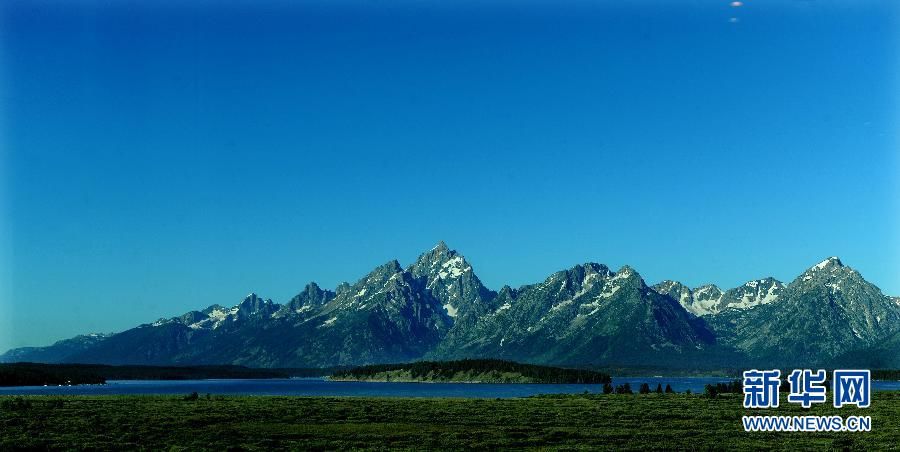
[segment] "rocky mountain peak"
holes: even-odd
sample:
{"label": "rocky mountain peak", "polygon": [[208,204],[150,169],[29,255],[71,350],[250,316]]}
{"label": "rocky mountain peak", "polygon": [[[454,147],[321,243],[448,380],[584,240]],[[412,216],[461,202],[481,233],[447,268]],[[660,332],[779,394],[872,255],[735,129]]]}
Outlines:
{"label": "rocky mountain peak", "polygon": [[792,284],[819,285],[838,280],[849,279],[855,281],[863,281],[861,275],[850,267],[845,265],[838,257],[830,257],[809,268],[795,280]]}
{"label": "rocky mountain peak", "polygon": [[304,288],[304,292],[316,292],[321,291],[321,289],[318,284],[314,281],[310,281]]}
{"label": "rocky mountain peak", "polygon": [[829,257],[814,265],[808,268],[803,274],[804,277],[809,276],[810,278],[835,272],[846,268],[842,262],[838,257]]}
{"label": "rocky mountain peak", "polygon": [[459,281],[461,285],[474,285],[476,291],[483,289],[480,282],[473,272],[472,267],[461,254],[454,250],[449,249],[442,240],[438,245],[420,256],[415,263],[407,269],[415,278],[424,279],[427,288],[437,290],[451,286],[455,281]]}
{"label": "rocky mountain peak", "polygon": [[766,304],[773,302],[778,300],[784,288],[783,284],[771,277],[749,281],[740,286],[725,292],[722,302],[716,307],[716,311],[720,312],[726,309],[744,309]]}
{"label": "rocky mountain peak", "polygon": [[432,251],[445,252],[451,251],[447,245],[443,240],[440,240],[436,246],[432,248]]}
{"label": "rocky mountain peak", "polygon": [[681,291],[686,289],[686,290],[690,291],[690,288],[678,281],[670,280],[664,280],[652,287],[657,288],[664,290],[664,291],[673,290]]}
{"label": "rocky mountain peak", "polygon": [[680,283],[673,281],[663,281],[652,288],[659,293],[667,295],[677,300],[688,311],[698,316],[717,314],[727,309],[745,309],[776,301],[784,288],[783,284],[773,278],[769,277],[762,279],[750,281],[738,287],[724,292],[715,285],[704,285],[691,290]]}
{"label": "rocky mountain peak", "polygon": [[590,277],[594,275],[601,277],[607,277],[612,276],[612,272],[609,267],[605,265],[591,262],[574,267],[578,271],[584,274],[586,278]]}
{"label": "rocky mountain peak", "polygon": [[810,268],[811,271],[827,269],[837,267],[844,267],[842,262],[837,256],[832,256],[822,261],[814,266]]}
{"label": "rocky mountain peak", "polygon": [[260,297],[255,293],[250,293],[237,307],[237,313],[239,317],[247,317],[259,313],[264,314],[270,314],[281,307],[273,303],[271,299],[264,299]]}
{"label": "rocky mountain peak", "polygon": [[713,296],[717,297],[723,293],[723,292],[717,285],[713,284],[706,284],[693,288],[692,291],[699,294],[706,294],[711,297]]}
{"label": "rocky mountain peak", "polygon": [[364,281],[368,285],[373,285],[382,284],[389,280],[391,276],[403,271],[402,267],[396,259],[395,259],[377,267],[367,275]]}
{"label": "rocky mountain peak", "polygon": [[255,293],[251,292],[240,302],[238,306],[242,308],[247,308],[253,311],[257,310],[259,306],[265,302],[262,298],[261,298]]}
{"label": "rocky mountain peak", "polygon": [[418,257],[417,263],[423,263],[442,262],[452,257],[457,254],[455,250],[451,250],[442,240],[437,245],[432,248]]}
{"label": "rocky mountain peak", "polygon": [[335,292],[337,296],[339,296],[348,292],[352,289],[352,287],[350,283],[346,282],[342,282],[336,287]]}
{"label": "rocky mountain peak", "polygon": [[305,287],[303,291],[293,297],[283,308],[282,316],[288,313],[302,313],[311,311],[325,304],[335,297],[335,293],[327,290],[323,290],[316,282],[310,282]]}
{"label": "rocky mountain peak", "polygon": [[293,300],[298,298],[306,302],[319,305],[323,304],[327,301],[325,298],[329,291],[323,290],[316,282],[311,282],[306,285],[301,293],[295,296]]}
{"label": "rocky mountain peak", "polygon": [[415,263],[408,267],[407,271],[414,278],[424,285],[429,294],[440,302],[447,314],[454,319],[461,318],[471,315],[476,316],[491,310],[489,302],[495,298],[495,294],[484,286],[474,272],[472,267],[460,253],[449,248],[442,240],[435,247],[419,256]]}
{"label": "rocky mountain peak", "polygon": [[544,284],[553,284],[558,283],[562,284],[562,289],[568,289],[576,291],[592,286],[596,282],[613,276],[613,272],[605,265],[590,262],[577,265],[569,269],[559,271],[553,274],[546,280]]}
{"label": "rocky mountain peak", "polygon": [[[500,290],[498,293],[498,297],[514,297],[516,292],[517,291],[508,285],[504,285]],[[900,304],[900,299],[897,300],[898,304]]]}
{"label": "rocky mountain peak", "polygon": [[645,287],[646,285],[643,279],[637,271],[633,268],[627,265],[621,267],[618,271],[616,271],[612,279],[617,280],[632,282],[640,287]]}
{"label": "rocky mountain peak", "polygon": [[[753,309],[724,311],[716,322],[720,331],[728,331],[726,338],[755,357],[774,361],[790,359],[793,365],[824,362],[828,359],[839,359],[846,354],[872,346],[900,331],[900,307],[856,271],[845,265],[836,257],[830,257],[811,267],[786,286],[768,278],[749,282],[777,296],[776,300]],[[771,287],[765,288],[764,284],[771,281]],[[746,292],[746,285],[739,288]]]}
{"label": "rocky mountain peak", "polygon": [[691,307],[693,303],[693,294],[690,288],[678,281],[666,280],[652,286],[652,289],[661,294],[669,296],[678,301],[688,311],[698,315],[697,313],[692,311]]}
{"label": "rocky mountain peak", "polygon": [[[774,363],[829,365],[828,360],[878,347],[875,357],[900,360],[891,338],[900,338],[900,299],[886,295],[837,258],[829,258],[811,267],[787,286],[770,277],[752,280],[725,292],[712,284],[691,289],[677,281],[665,280],[649,289],[636,270],[626,265],[614,272],[604,265],[588,262],[552,274],[542,282],[513,289],[505,285],[498,294],[483,287],[465,258],[441,242],[404,271],[396,260],[385,262],[352,285],[343,282],[333,293],[310,282],[283,307],[252,292],[230,308],[217,305],[177,317],[143,325],[87,345],[78,340],[34,350],[15,350],[0,356],[0,361],[29,359],[129,363],[251,363],[258,366],[318,366],[394,362],[431,358],[492,357],[559,364],[658,364],[681,365],[694,359],[740,363],[744,358]],[[715,327],[714,337],[706,326]]]}
{"label": "rocky mountain peak", "polygon": [[464,257],[454,250],[452,250],[442,241],[430,250],[420,255],[414,264],[410,266],[409,270],[417,277],[426,276],[433,276],[451,267],[461,270],[469,266]]}
{"label": "rocky mountain peak", "polygon": [[686,310],[695,315],[700,316],[717,313],[724,297],[724,292],[717,286],[713,284],[707,284],[692,289],[688,292],[682,291],[679,293],[680,297],[676,298],[679,302]]}

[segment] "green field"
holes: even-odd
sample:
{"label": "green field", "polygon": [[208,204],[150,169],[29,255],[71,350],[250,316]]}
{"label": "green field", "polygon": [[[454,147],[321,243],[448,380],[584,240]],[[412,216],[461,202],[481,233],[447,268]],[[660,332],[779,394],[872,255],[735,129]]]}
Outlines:
{"label": "green field", "polygon": [[397,448],[420,450],[442,448],[566,448],[649,449],[886,449],[900,446],[900,392],[876,392],[870,409],[843,408],[837,411],[829,406],[816,406],[807,412],[792,403],[775,410],[759,410],[760,414],[860,414],[872,416],[872,433],[743,433],[740,416],[753,413],[742,408],[740,395],[728,394],[712,400],[698,395],[589,395],[547,396],[518,399],[454,399],[239,397],[200,396],[196,401],[173,396],[45,397],[0,397],[0,451],[12,448],[100,449],[145,447],[155,449],[225,449],[232,447],[251,449],[289,448],[302,449]]}

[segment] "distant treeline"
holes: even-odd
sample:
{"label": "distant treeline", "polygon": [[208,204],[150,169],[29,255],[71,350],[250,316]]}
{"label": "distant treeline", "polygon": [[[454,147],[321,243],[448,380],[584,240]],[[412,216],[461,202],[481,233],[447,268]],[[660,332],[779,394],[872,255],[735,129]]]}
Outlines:
{"label": "distant treeline", "polygon": [[900,380],[900,370],[889,370],[871,370],[871,378],[875,380]]}
{"label": "distant treeline", "polygon": [[62,366],[27,363],[17,363],[13,364],[0,364],[0,386],[27,386],[97,384],[105,383],[106,379],[88,366]]}
{"label": "distant treeline", "polygon": [[370,378],[382,373],[401,370],[410,372],[413,379],[429,377],[433,379],[452,379],[456,374],[467,372],[474,374],[485,374],[490,372],[515,373],[542,383],[562,384],[573,383],[598,384],[608,383],[612,380],[609,375],[604,373],[588,370],[562,368],[518,363],[509,361],[486,359],[466,359],[455,361],[421,361],[409,363],[371,365],[336,371],[331,376],[338,379],[363,379]]}
{"label": "distant treeline", "polygon": [[711,398],[715,398],[720,394],[743,393],[743,384],[742,380],[735,380],[733,381],[724,383],[708,384],[705,386],[704,395]]}
{"label": "distant treeline", "polygon": [[0,386],[32,386],[78,384],[97,384],[104,383],[108,380],[168,380],[280,378],[303,377],[321,377],[332,373],[337,369],[262,369],[231,365],[211,366],[142,366],[132,365],[118,366],[87,364],[59,364],[14,363],[0,365]]}

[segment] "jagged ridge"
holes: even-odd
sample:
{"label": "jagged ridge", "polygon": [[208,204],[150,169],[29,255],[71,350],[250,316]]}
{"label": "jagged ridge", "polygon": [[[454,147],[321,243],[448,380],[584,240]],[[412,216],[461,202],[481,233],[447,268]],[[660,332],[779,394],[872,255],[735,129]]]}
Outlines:
{"label": "jagged ridge", "polygon": [[888,297],[836,258],[825,259],[786,285],[772,278],[757,279],[725,292],[712,284],[691,289],[672,280],[649,287],[635,270],[626,266],[614,272],[603,264],[587,263],[554,273],[541,283],[493,291],[486,289],[465,257],[441,242],[405,269],[395,260],[383,264],[353,284],[343,283],[332,292],[312,282],[283,306],[252,293],[231,308],[215,305],[111,335],[82,336],[45,347],[17,349],[0,356],[0,361],[77,362],[120,364],[234,364],[265,367],[308,367],[399,362],[422,359],[499,358],[536,363],[593,366],[634,365],[672,367],[718,367],[760,362],[773,363],[788,357],[812,366],[861,358],[883,362],[900,361],[884,343],[900,342],[900,299]]}

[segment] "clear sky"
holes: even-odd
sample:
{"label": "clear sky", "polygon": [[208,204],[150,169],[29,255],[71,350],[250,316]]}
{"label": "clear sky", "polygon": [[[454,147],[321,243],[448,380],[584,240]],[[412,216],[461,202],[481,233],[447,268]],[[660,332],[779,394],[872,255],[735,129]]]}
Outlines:
{"label": "clear sky", "polygon": [[900,295],[900,159],[898,155],[898,7],[896,1],[747,1],[737,8],[724,1],[637,1],[621,7],[609,2],[441,2],[370,2],[244,3],[196,2],[189,6],[140,6],[138,2],[6,2],[0,8],[0,181],[0,351],[13,346],[42,345],[81,333],[115,331],[214,304],[234,305],[250,290],[283,303],[313,279],[328,288],[396,257],[405,266],[441,239],[464,254],[489,288],[538,282],[554,271],[588,261],[635,267],[649,283],[672,278],[693,286],[710,282],[728,288],[766,275],[789,281],[826,256],[837,255],[890,295]]}

